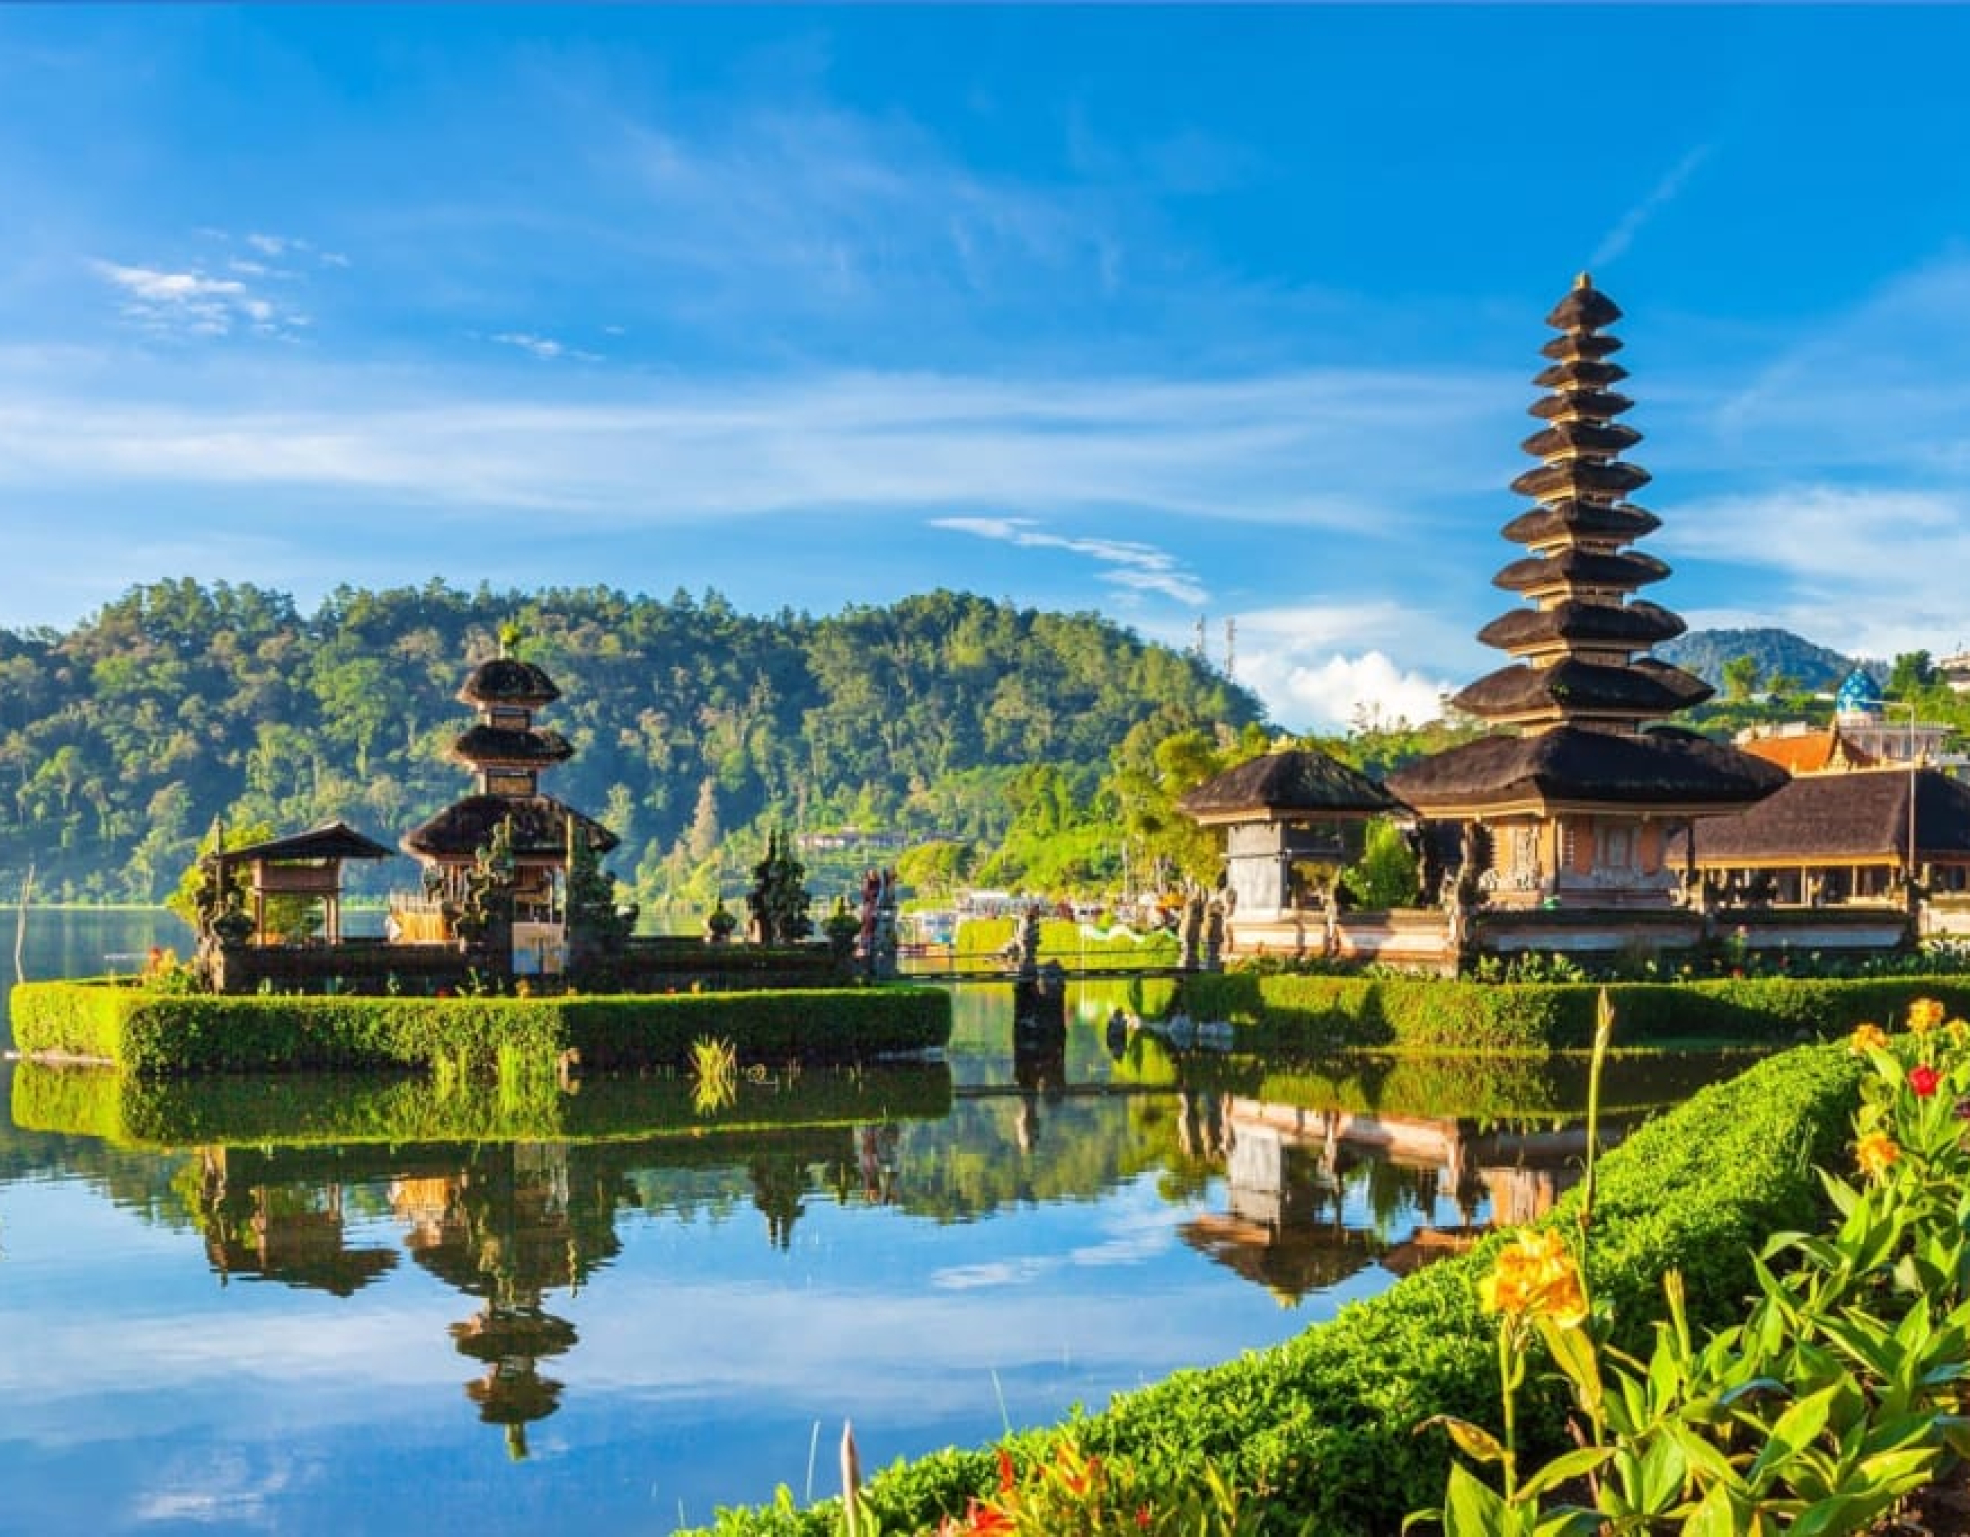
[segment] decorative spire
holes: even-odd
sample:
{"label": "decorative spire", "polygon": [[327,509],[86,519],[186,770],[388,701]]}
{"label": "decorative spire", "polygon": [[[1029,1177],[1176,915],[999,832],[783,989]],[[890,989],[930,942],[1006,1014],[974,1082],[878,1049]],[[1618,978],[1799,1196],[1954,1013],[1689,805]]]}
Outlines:
{"label": "decorative spire", "polygon": [[1699,703],[1713,692],[1699,678],[1647,656],[1648,648],[1685,630],[1680,617],[1632,593],[1670,574],[1664,562],[1625,547],[1659,527],[1656,516],[1624,499],[1651,479],[1647,471],[1620,457],[1642,434],[1617,420],[1634,402],[1612,388],[1628,375],[1611,357],[1623,344],[1606,330],[1622,313],[1583,271],[1546,320],[1560,334],[1540,349],[1550,363],[1533,380],[1548,391],[1528,409],[1545,424],[1521,445],[1540,464],[1512,481],[1512,489],[1538,504],[1504,526],[1503,535],[1529,552],[1496,575],[1495,585],[1528,598],[1534,606],[1510,611],[1479,631],[1479,639],[1512,655],[1514,663],[1475,682],[1455,698],[1456,707],[1489,720],[1537,731],[1566,723],[1632,733],[1641,723]]}

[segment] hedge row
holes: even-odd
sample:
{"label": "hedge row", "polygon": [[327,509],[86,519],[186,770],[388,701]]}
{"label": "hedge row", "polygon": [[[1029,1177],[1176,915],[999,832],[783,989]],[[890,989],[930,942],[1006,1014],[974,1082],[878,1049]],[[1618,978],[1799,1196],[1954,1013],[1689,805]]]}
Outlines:
{"label": "hedge row", "polygon": [[759,1083],[741,1077],[730,1105],[701,1110],[689,1074],[591,1080],[573,1095],[527,1082],[490,1086],[426,1077],[303,1074],[150,1078],[104,1070],[45,1067],[30,1061],[14,1069],[13,1120],[27,1130],[101,1138],[115,1145],[170,1148],[209,1144],[269,1147],[531,1140],[578,1141],[712,1137],[947,1116],[952,1102],[950,1068],[942,1062],[874,1064],[854,1072],[821,1070]]}
{"label": "hedge row", "polygon": [[[1180,1004],[1195,1018],[1228,1019],[1258,1027],[1240,1038],[1259,1046],[1312,1053],[1341,1048],[1390,1047],[1405,1050],[1543,1051],[1587,1048],[1592,1042],[1601,983],[1484,983],[1426,978],[1313,975],[1236,971],[1183,977]],[[1775,977],[1668,983],[1605,983],[1620,1021],[1618,1045],[1705,1040],[1785,1044],[1846,1033],[1863,1020],[1892,1025],[1915,997],[1936,997],[1954,1015],[1970,1015],[1970,977],[1831,979]]]}
{"label": "hedge row", "polygon": [[[1396,1532],[1406,1510],[1436,1501],[1451,1457],[1445,1435],[1414,1431],[1430,1414],[1449,1413],[1495,1424],[1498,1394],[1494,1323],[1479,1312],[1475,1286],[1504,1237],[1498,1234],[1462,1257],[1437,1263],[1280,1346],[1125,1395],[1071,1428],[1085,1450],[1136,1465],[1146,1497],[1195,1489],[1207,1462],[1258,1499],[1264,1533],[1318,1532],[1324,1537]],[[1681,1268],[1698,1323],[1720,1323],[1736,1315],[1752,1285],[1751,1254],[1771,1232],[1812,1225],[1821,1191],[1811,1166],[1841,1160],[1859,1066],[1840,1046],[1815,1046],[1776,1056],[1642,1127],[1602,1162],[1590,1263],[1593,1286],[1616,1307],[1621,1343],[1645,1344],[1664,1270]],[[997,1461],[991,1448],[953,1449],[881,1472],[866,1491],[884,1532],[921,1532],[995,1485]],[[835,1529],[836,1503],[799,1510],[789,1505],[720,1511],[711,1531],[723,1537],[822,1537]],[[1522,1402],[1523,1429],[1533,1442],[1560,1435],[1558,1405]],[[1042,1456],[1058,1429],[1036,1429],[1009,1438],[1020,1459]],[[1549,1220],[1572,1222],[1577,1192]]]}
{"label": "hedge row", "polygon": [[[1044,918],[1041,923],[1039,958],[1090,970],[1112,969],[1125,971],[1148,967],[1176,966],[1180,951],[1176,934],[1164,929],[1145,934],[1125,929],[1111,929],[1101,933],[1070,919]],[[1021,920],[1011,917],[965,919],[955,927],[953,950],[958,956],[975,959],[995,955],[1016,942]]]}
{"label": "hedge row", "polygon": [[462,998],[162,994],[139,987],[98,982],[53,981],[20,984],[10,994],[14,1041],[25,1057],[94,1059],[142,1076],[254,1071],[448,1068],[473,1074],[494,1071],[506,1059],[550,1065],[569,1049],[578,1050],[584,1067],[670,1067],[687,1062],[693,1041],[710,1036],[732,1041],[742,1061],[839,1061],[939,1048],[949,1042],[950,995],[937,988],[823,989],[801,991],[622,997]]}

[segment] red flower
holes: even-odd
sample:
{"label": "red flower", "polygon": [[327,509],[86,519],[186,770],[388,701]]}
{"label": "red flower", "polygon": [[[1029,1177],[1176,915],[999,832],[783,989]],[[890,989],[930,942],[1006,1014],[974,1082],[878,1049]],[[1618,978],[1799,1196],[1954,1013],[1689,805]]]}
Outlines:
{"label": "red flower", "polygon": [[999,1480],[999,1488],[1001,1493],[1011,1492],[1015,1486],[1015,1472],[1013,1459],[1009,1451],[1001,1446],[998,1450]]}
{"label": "red flower", "polygon": [[1925,1063],[1911,1068],[1907,1076],[1908,1085],[1918,1097],[1930,1097],[1935,1093],[1940,1081],[1940,1074],[1933,1068]]}

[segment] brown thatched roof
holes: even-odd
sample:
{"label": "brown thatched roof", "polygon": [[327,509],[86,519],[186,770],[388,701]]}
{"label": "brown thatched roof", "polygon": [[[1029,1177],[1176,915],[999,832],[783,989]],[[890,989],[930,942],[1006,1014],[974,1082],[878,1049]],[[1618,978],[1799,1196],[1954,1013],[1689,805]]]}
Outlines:
{"label": "brown thatched roof", "polygon": [[1523,608],[1508,612],[1479,631],[1477,638],[1485,644],[1510,651],[1558,640],[1640,649],[1682,634],[1687,626],[1680,617],[1652,603],[1640,600],[1620,605],[1569,599],[1546,609]]}
{"label": "brown thatched roof", "polygon": [[457,860],[471,856],[487,842],[501,819],[513,817],[513,846],[516,856],[538,860],[558,860],[566,856],[569,822],[599,856],[613,850],[620,840],[604,826],[545,794],[518,799],[481,793],[461,800],[405,835],[401,844],[408,853],[424,859]]}
{"label": "brown thatched roof", "polygon": [[1555,306],[1546,318],[1546,325],[1564,331],[1599,331],[1622,317],[1622,312],[1612,300],[1593,287],[1589,273],[1578,274],[1570,290]]}
{"label": "brown thatched roof", "polygon": [[1179,797],[1178,806],[1195,820],[1218,822],[1264,813],[1274,816],[1304,814],[1344,817],[1365,817],[1401,809],[1398,802],[1380,785],[1354,769],[1318,751],[1299,749],[1270,753],[1235,766]]}
{"label": "brown thatched roof", "polygon": [[1598,554],[1571,547],[1546,557],[1531,557],[1510,563],[1493,578],[1494,585],[1509,591],[1523,592],[1552,587],[1559,583],[1630,590],[1668,577],[1671,568],[1655,557],[1631,551],[1618,554]]}
{"label": "brown thatched roof", "polygon": [[[1695,846],[1699,865],[1751,864],[1779,860],[1802,863],[1865,860],[1898,861],[1906,844],[1911,773],[1905,765],[1801,776],[1741,814],[1707,821],[1698,831]],[[1933,768],[1915,770],[1918,862],[1970,862],[1970,787]]]}
{"label": "brown thatched roof", "polygon": [[1782,769],[1685,731],[1661,726],[1635,736],[1562,725],[1532,737],[1494,736],[1455,747],[1412,764],[1387,777],[1387,789],[1428,816],[1437,807],[1502,805],[1532,800],[1632,806],[1734,806],[1754,801],[1787,783]]}
{"label": "brown thatched roof", "polygon": [[342,860],[375,860],[396,857],[396,852],[358,832],[345,822],[337,820],[303,833],[227,849],[215,856],[223,864],[257,861]]}
{"label": "brown thatched roof", "polygon": [[1549,340],[1540,348],[1541,354],[1562,364],[1578,359],[1599,360],[1623,348],[1622,340],[1610,335],[1597,334],[1569,333]]}
{"label": "brown thatched roof", "polygon": [[1713,690],[1695,676],[1645,657],[1627,666],[1607,666],[1568,658],[1545,668],[1516,664],[1502,668],[1468,685],[1451,701],[1456,708],[1489,719],[1523,714],[1528,711],[1556,708],[1571,714],[1610,714],[1631,718],[1669,715],[1709,697]]}
{"label": "brown thatched roof", "polygon": [[1563,359],[1548,366],[1535,376],[1532,383],[1556,391],[1571,392],[1602,390],[1629,377],[1629,371],[1622,365],[1597,358],[1576,357]]}
{"label": "brown thatched roof", "polygon": [[1569,460],[1541,465],[1519,475],[1511,483],[1511,490],[1540,501],[1551,501],[1565,496],[1578,497],[1583,491],[1622,497],[1648,483],[1652,477],[1646,469],[1626,461]]}
{"label": "brown thatched roof", "polygon": [[503,729],[481,724],[471,728],[456,739],[451,750],[453,758],[471,764],[506,764],[533,766],[563,762],[573,755],[575,749],[561,734],[552,731]]}
{"label": "brown thatched roof", "polygon": [[1524,439],[1521,446],[1524,451],[1536,457],[1546,458],[1570,450],[1583,453],[1613,455],[1641,441],[1642,433],[1626,424],[1587,420],[1575,417],[1556,422]]}
{"label": "brown thatched roof", "polygon": [[538,708],[559,698],[560,691],[543,670],[533,664],[502,656],[481,663],[469,674],[458,695],[462,701],[477,705],[503,704],[527,708]]}
{"label": "brown thatched roof", "polygon": [[[1583,364],[1557,365],[1542,372],[1534,382],[1555,387],[1560,392],[1542,396],[1527,408],[1528,414],[1550,420],[1577,416],[1604,421],[1631,409],[1634,403],[1629,396],[1599,387],[1618,378],[1625,377],[1627,371],[1616,364]],[[1578,370],[1595,370],[1591,380],[1581,377]]]}
{"label": "brown thatched roof", "polygon": [[1661,527],[1658,516],[1629,502],[1611,504],[1565,500],[1541,504],[1507,523],[1501,531],[1506,539],[1522,545],[1552,542],[1566,536],[1622,542],[1641,538]]}

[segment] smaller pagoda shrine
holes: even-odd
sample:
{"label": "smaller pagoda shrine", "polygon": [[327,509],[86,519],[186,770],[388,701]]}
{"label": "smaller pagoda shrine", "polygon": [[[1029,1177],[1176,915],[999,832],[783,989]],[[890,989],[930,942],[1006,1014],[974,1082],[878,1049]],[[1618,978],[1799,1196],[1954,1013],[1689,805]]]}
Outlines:
{"label": "smaller pagoda shrine", "polygon": [[1610,358],[1623,344],[1606,330],[1622,312],[1582,274],[1546,320],[1560,334],[1541,349],[1549,364],[1533,381],[1548,391],[1529,410],[1545,424],[1522,445],[1540,463],[1511,484],[1537,505],[1505,525],[1504,536],[1528,552],[1498,573],[1494,584],[1531,601],[1485,626],[1478,638],[1513,658],[1455,696],[1454,707],[1508,730],[1442,752],[1389,775],[1387,788],[1426,818],[1463,828],[1458,891],[1500,906],[1667,906],[1679,896],[1689,872],[1672,868],[1667,834],[1755,802],[1786,782],[1781,768],[1662,722],[1713,692],[1699,679],[1648,654],[1650,647],[1683,631],[1680,617],[1633,594],[1670,574],[1664,562],[1628,547],[1660,526],[1657,516],[1624,500],[1651,477],[1619,456],[1642,435],[1616,420],[1633,403],[1614,389],[1627,372]]}
{"label": "smaller pagoda shrine", "polygon": [[1361,856],[1366,822],[1378,815],[1406,814],[1406,809],[1378,784],[1326,754],[1306,749],[1275,751],[1239,764],[1181,796],[1178,807],[1202,826],[1226,828],[1225,883],[1227,897],[1246,920],[1273,918],[1301,907],[1318,905],[1343,868]]}
{"label": "smaller pagoda shrine", "polygon": [[567,950],[566,893],[569,873],[614,849],[619,841],[607,828],[539,790],[540,773],[572,756],[574,748],[560,733],[536,727],[533,714],[561,697],[557,687],[539,666],[503,655],[473,667],[457,697],[479,711],[479,721],[455,740],[450,755],[476,774],[478,789],[405,835],[401,846],[426,867],[425,890],[442,917],[442,936],[500,955],[510,947],[512,969],[519,974],[560,971]]}

